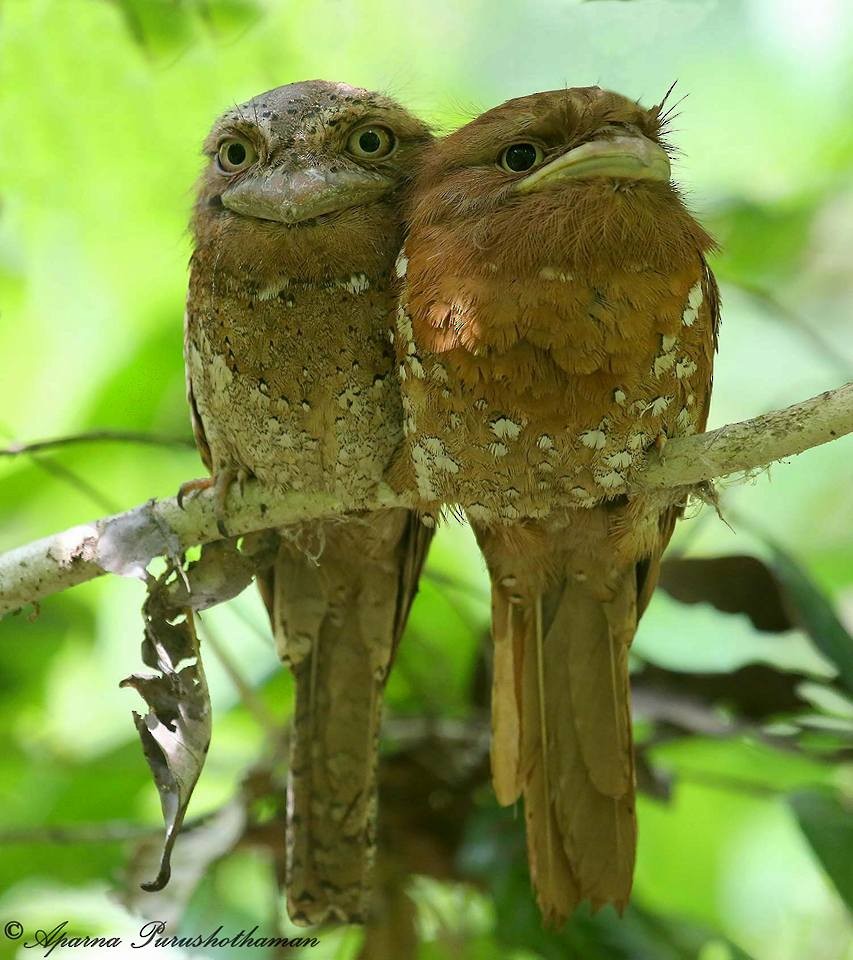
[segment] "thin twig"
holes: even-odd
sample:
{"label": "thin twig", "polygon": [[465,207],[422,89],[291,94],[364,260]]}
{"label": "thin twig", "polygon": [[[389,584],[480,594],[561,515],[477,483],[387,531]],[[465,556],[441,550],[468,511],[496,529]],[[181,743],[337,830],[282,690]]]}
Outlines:
{"label": "thin twig", "polygon": [[237,691],[241,701],[248,711],[252,715],[269,739],[278,738],[281,733],[282,724],[274,717],[251,684],[243,675],[239,667],[223,644],[219,641],[207,622],[203,622],[202,635],[204,642],[214,653]]}
{"label": "thin twig", "polygon": [[836,342],[830,342],[824,338],[820,331],[813,327],[798,314],[770,292],[760,287],[741,280],[728,281],[737,289],[767,309],[775,313],[805,338],[822,358],[842,376],[850,376],[853,362],[838,351]]}
{"label": "thin twig", "polygon": [[[20,447],[20,453],[27,454],[32,464],[55,478],[69,485],[85,497],[89,499],[101,510],[112,512],[117,512],[121,508],[110,498],[75,471],[51,458],[37,455],[34,449],[29,449],[18,444],[13,444],[5,450],[11,450],[15,447]],[[0,429],[7,437],[11,437],[12,433],[6,423],[1,422]],[[0,455],[4,455],[5,451],[0,447]]]}
{"label": "thin twig", "polygon": [[[162,824],[139,824],[126,821],[111,821],[63,824],[12,828],[0,832],[0,847],[7,845],[44,844],[80,844],[121,842],[158,837],[162,837],[163,829]],[[183,834],[202,826],[216,814],[216,811],[184,822],[182,829]]]}
{"label": "thin twig", "polygon": [[67,446],[94,443],[122,443],[155,446],[180,447],[194,450],[195,444],[192,438],[176,437],[132,431],[106,430],[97,430],[32,442],[17,442],[0,449],[0,457],[13,457],[25,454],[30,454]]}
{"label": "thin twig", "polygon": [[233,601],[229,606],[229,611],[262,642],[271,650],[274,646],[273,637],[268,623],[265,625],[259,624],[257,620],[249,614],[244,605],[241,599]]}
{"label": "thin twig", "polygon": [[30,460],[37,467],[61,482],[66,484],[96,505],[98,509],[115,512],[120,508],[117,502],[105,494],[75,471],[60,463],[51,457],[46,457],[30,454]]}

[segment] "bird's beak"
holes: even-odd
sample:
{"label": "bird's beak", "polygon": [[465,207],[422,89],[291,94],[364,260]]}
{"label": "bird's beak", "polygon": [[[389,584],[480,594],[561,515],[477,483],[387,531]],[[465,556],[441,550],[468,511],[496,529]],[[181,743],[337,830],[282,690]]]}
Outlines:
{"label": "bird's beak", "polygon": [[333,171],[317,167],[294,171],[276,168],[245,178],[225,190],[221,197],[223,205],[234,212],[255,218],[276,221],[291,225],[373,202],[379,199],[394,186],[393,181],[377,172],[369,171]]}
{"label": "bird's beak", "polygon": [[516,191],[524,193],[551,185],[560,180],[595,178],[614,178],[628,180],[645,180],[670,181],[670,160],[662,147],[642,135],[633,135],[594,140],[583,144],[569,151],[517,182]]}

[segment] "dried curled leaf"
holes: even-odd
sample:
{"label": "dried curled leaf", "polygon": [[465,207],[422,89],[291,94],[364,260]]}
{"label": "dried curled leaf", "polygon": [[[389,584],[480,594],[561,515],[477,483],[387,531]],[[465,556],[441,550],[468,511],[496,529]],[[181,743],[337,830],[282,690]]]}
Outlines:
{"label": "dried curled leaf", "polygon": [[176,533],[159,521],[155,509],[155,501],[151,500],[139,507],[111,521],[99,536],[96,561],[103,570],[127,577],[148,580],[146,569],[153,558],[160,556],[176,557],[180,549],[180,543]]}
{"label": "dried curled leaf", "polygon": [[191,611],[187,611],[174,623],[152,610],[158,606],[158,583],[143,608],[145,631],[141,656],[146,665],[160,672],[154,676],[133,675],[120,683],[121,687],[134,687],[148,704],[149,710],[144,717],[134,711],[133,715],[144,753],[159,792],[166,831],[158,875],[153,881],[140,885],[147,891],[161,890],[169,882],[171,853],[182,824],[189,801],[202,769],[211,738],[211,716],[210,701]]}
{"label": "dried curled leaf", "polygon": [[148,612],[169,618],[188,608],[200,611],[228,601],[240,594],[252,581],[256,571],[257,557],[251,553],[238,549],[237,541],[232,539],[213,542],[204,546],[199,559],[188,564],[183,574],[159,585],[149,600]]}
{"label": "dried curled leaf", "polygon": [[201,822],[194,825],[187,824],[176,842],[171,859],[171,879],[167,890],[157,893],[139,893],[140,878],[150,875],[157,866],[161,854],[156,838],[143,840],[137,846],[125,872],[120,897],[125,907],[142,916],[164,922],[170,929],[178,926],[195,891],[212,866],[236,848],[244,834],[248,822],[247,799],[243,794],[239,795]]}

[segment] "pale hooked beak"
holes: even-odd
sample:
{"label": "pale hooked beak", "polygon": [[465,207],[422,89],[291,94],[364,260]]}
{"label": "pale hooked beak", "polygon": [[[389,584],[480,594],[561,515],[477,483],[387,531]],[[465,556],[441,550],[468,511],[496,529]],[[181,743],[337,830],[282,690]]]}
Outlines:
{"label": "pale hooked beak", "polygon": [[515,189],[519,192],[528,192],[564,179],[611,178],[630,180],[644,180],[669,181],[671,175],[669,158],[662,147],[642,135],[633,135],[594,140],[578,146],[538,169],[517,183]]}
{"label": "pale hooked beak", "polygon": [[373,202],[379,199],[394,186],[393,181],[378,173],[370,171],[332,171],[319,168],[311,168],[295,171],[274,168],[244,179],[223,191],[221,198],[223,205],[234,212],[255,218],[276,221],[291,225]]}

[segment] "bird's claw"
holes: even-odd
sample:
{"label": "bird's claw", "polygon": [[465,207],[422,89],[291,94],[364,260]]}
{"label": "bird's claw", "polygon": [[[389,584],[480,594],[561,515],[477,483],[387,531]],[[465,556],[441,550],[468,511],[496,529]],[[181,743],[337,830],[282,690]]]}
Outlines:
{"label": "bird's claw", "polygon": [[236,482],[241,498],[244,494],[245,483],[253,474],[245,467],[241,467],[222,470],[216,476],[214,484],[214,497],[216,510],[217,528],[223,537],[231,536],[225,524],[225,519],[227,515],[226,503],[229,492]]}
{"label": "bird's claw", "polygon": [[209,477],[205,477],[185,482],[180,487],[176,496],[177,503],[180,509],[184,509],[184,502],[187,496],[196,492],[210,488],[214,483],[213,478]]}
{"label": "bird's claw", "polygon": [[218,472],[213,483],[216,521],[217,529],[223,537],[228,537],[229,533],[225,523],[226,513],[226,503],[229,491],[234,483],[238,478],[239,472],[233,469],[225,469]]}
{"label": "bird's claw", "polygon": [[244,492],[246,480],[250,478],[251,472],[244,467],[223,469],[217,472],[215,476],[189,481],[181,485],[176,498],[180,508],[184,509],[184,502],[187,496],[202,490],[213,489],[214,493],[214,501],[217,529],[224,538],[230,536],[226,523],[227,512],[226,507],[227,497],[232,486],[237,483],[241,496]]}

